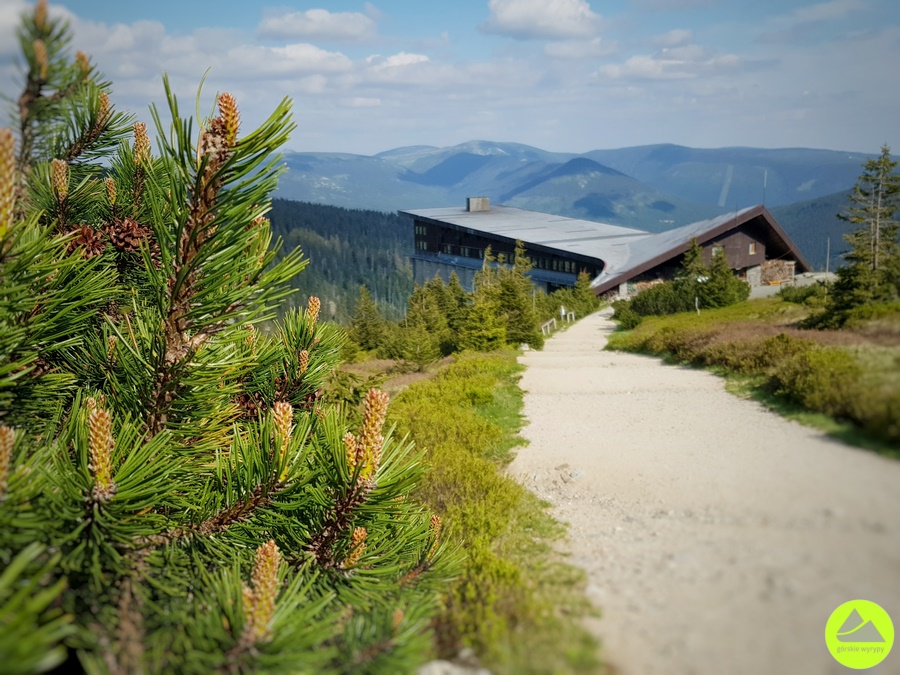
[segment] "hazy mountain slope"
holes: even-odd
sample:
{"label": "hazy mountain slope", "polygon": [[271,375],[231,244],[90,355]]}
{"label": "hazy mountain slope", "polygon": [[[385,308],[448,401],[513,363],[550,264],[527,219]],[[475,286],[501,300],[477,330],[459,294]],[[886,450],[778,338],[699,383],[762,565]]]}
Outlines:
{"label": "hazy mountain slope", "polygon": [[797,148],[779,149],[729,148],[713,149],[697,149],[674,145],[655,145],[611,150],[596,150],[583,155],[623,172],[661,191],[678,195],[685,199],[732,209],[765,202],[770,205],[777,206],[818,198],[844,190],[853,185],[867,154]]}
{"label": "hazy mountain slope", "polygon": [[677,227],[721,213],[721,209],[690,202],[658,192],[631,177],[585,158],[576,158],[562,165],[552,165],[514,190],[500,196],[500,201],[511,206],[628,226],[655,232]]}
{"label": "hazy mountain slope", "polygon": [[360,155],[329,153],[287,153],[285,157],[288,172],[281,177],[277,194],[279,198],[353,208],[393,212],[402,208],[422,208],[444,206],[454,203],[442,188],[402,180],[407,170],[398,164],[387,160]]}
{"label": "hazy mountain slope", "polygon": [[826,254],[830,237],[830,267],[832,271],[841,264],[841,254],[849,248],[842,236],[852,229],[849,224],[838,219],[836,214],[845,211],[848,203],[849,191],[843,191],[815,199],[770,209],[773,215],[815,268],[821,270],[825,269]]}

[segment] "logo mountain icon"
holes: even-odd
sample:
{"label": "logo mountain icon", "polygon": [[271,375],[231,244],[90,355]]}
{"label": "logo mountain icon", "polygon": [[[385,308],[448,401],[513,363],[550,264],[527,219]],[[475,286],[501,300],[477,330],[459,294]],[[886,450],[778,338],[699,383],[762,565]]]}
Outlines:
{"label": "logo mountain icon", "polygon": [[841,642],[850,643],[882,643],[885,641],[882,635],[871,621],[863,619],[856,609],[854,608],[837,633],[837,640]]}

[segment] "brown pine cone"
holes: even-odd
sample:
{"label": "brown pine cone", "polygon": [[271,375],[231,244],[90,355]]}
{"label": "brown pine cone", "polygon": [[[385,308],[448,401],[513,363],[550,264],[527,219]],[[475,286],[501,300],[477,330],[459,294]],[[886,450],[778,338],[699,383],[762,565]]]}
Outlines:
{"label": "brown pine cone", "polygon": [[150,233],[148,228],[141,225],[132,218],[126,218],[123,220],[119,220],[111,224],[106,228],[111,241],[118,250],[130,252],[138,251],[142,242],[147,239]]}
{"label": "brown pine cone", "polygon": [[88,259],[103,253],[106,245],[104,240],[103,233],[96,230],[88,225],[80,225],[73,230],[77,235],[69,244],[68,251],[70,254],[81,247],[84,257]]}

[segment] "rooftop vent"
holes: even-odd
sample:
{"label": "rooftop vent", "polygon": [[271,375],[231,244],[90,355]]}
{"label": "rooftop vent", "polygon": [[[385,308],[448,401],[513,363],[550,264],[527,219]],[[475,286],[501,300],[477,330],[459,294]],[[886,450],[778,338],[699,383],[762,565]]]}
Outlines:
{"label": "rooftop vent", "polygon": [[467,197],[466,210],[469,212],[484,212],[490,210],[490,204],[489,197]]}

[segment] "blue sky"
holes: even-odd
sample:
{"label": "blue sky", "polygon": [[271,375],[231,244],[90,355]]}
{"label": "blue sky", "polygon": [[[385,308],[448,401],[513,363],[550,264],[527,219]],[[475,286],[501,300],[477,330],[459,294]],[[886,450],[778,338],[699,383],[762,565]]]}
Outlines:
{"label": "blue sky", "polygon": [[[886,142],[900,153],[900,5],[896,0],[555,0],[417,0],[242,2],[227,0],[154,0],[144,3],[103,0],[61,0],[50,8],[72,21],[75,48],[85,50],[114,84],[113,101],[149,122],[148,103],[162,101],[161,74],[166,71],[189,110],[204,72],[209,69],[204,91],[207,108],[218,90],[236,95],[246,127],[256,126],[285,95],[294,99],[297,127],[289,149],[370,154],[407,144],[445,146],[475,139],[520,142],[550,150],[574,152],[667,142],[698,147],[808,147],[874,153]],[[0,93],[17,96],[14,29],[18,15],[32,4],[19,0],[0,0]]]}

